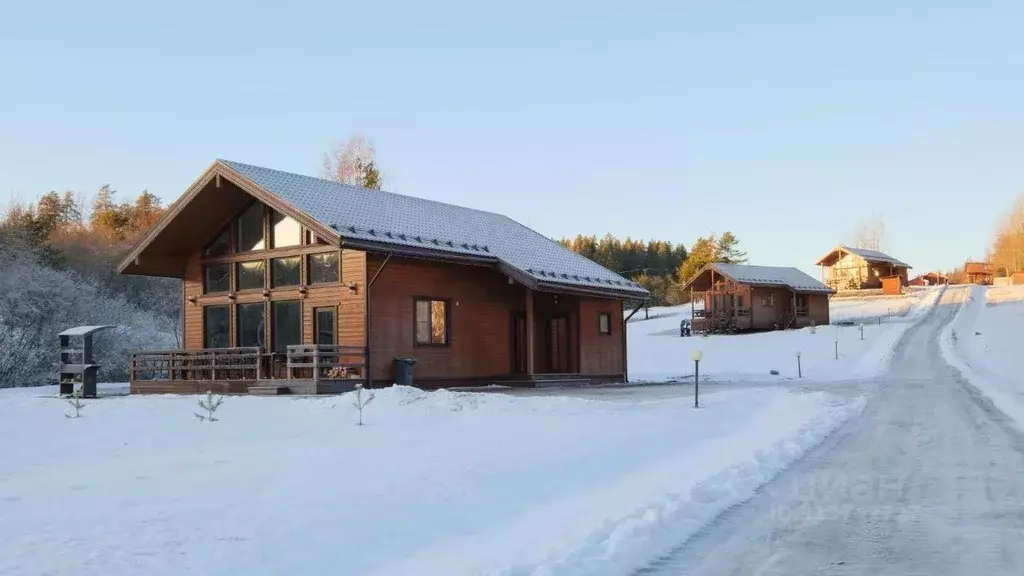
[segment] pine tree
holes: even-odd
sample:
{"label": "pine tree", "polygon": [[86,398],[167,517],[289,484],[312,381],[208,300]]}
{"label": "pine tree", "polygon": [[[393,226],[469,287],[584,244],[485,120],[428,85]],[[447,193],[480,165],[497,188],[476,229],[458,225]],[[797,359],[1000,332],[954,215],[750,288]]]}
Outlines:
{"label": "pine tree", "polygon": [[747,262],[747,253],[740,251],[737,247],[739,241],[732,232],[726,231],[718,240],[716,262],[735,264],[742,264]]}

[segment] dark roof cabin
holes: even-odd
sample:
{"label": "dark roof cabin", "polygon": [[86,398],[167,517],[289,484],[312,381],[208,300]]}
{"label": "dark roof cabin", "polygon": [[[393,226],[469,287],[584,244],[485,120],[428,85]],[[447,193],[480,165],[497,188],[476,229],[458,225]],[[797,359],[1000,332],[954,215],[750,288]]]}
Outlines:
{"label": "dark roof cabin", "polygon": [[900,286],[908,284],[910,265],[885,253],[878,251],[841,245],[831,250],[816,263],[822,270],[821,281],[838,290],[882,289],[883,285],[882,278],[898,277]]}
{"label": "dark roof cabin", "polygon": [[[701,332],[726,333],[741,331],[798,328],[812,325],[826,325],[830,322],[828,297],[834,290],[796,268],[713,263],[707,265],[683,286],[690,290],[693,315],[693,330]],[[704,305],[700,310],[696,308],[697,301]]]}
{"label": "dark roof cabin", "polygon": [[134,356],[131,392],[329,392],[351,388],[357,381],[383,386],[394,382],[393,363],[396,357],[415,357],[415,384],[426,387],[503,383],[590,382],[625,381],[627,368],[623,300],[646,300],[648,291],[507,217],[488,212],[218,159],[194,182],[132,250],[119,267],[121,273],[182,278],[184,350],[141,352]]}

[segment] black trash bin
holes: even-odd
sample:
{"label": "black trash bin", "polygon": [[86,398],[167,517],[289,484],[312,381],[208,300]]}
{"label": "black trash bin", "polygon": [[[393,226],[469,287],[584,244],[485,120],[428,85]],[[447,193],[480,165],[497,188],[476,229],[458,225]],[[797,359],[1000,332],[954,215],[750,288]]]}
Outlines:
{"label": "black trash bin", "polygon": [[413,386],[414,366],[417,359],[410,357],[394,357],[394,367],[395,385]]}

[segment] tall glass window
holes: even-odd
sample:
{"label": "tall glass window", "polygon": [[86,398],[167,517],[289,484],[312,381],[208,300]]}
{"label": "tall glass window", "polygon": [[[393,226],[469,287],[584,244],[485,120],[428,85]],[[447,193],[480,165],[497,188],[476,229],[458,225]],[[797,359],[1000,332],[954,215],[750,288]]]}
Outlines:
{"label": "tall glass window", "polygon": [[264,208],[261,203],[256,202],[241,215],[237,221],[237,251],[241,252],[257,250],[261,250],[265,248],[263,224],[263,218]]}

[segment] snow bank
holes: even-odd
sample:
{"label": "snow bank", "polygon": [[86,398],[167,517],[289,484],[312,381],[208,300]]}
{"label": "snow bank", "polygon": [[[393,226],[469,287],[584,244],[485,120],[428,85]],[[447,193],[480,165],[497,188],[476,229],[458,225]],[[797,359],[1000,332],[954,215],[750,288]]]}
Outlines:
{"label": "snow bank", "polygon": [[740,501],[861,406],[843,404],[831,395],[764,389],[709,394],[701,410],[693,410],[690,398],[648,400],[644,389],[609,400],[422,391],[398,387],[379,391],[366,412],[367,426],[356,427],[351,395],[316,398],[229,397],[218,411],[219,422],[203,423],[193,418],[196,398],[175,396],[111,397],[87,402],[80,419],[65,419],[65,406],[51,388],[0,394],[0,571],[6,575],[51,573],[158,574],[623,574],[673,546],[726,507]]}
{"label": "snow bank", "polygon": [[964,286],[951,289],[951,301],[963,303],[954,320],[944,329],[940,339],[940,347],[946,361],[961,372],[971,385],[990,398],[995,406],[1016,422],[1024,430],[1024,388],[1020,383],[1020,343],[1024,333],[1024,291],[1021,286],[989,288],[982,286]]}
{"label": "snow bank", "polygon": [[[810,329],[765,332],[752,334],[679,337],[677,317],[659,318],[628,326],[629,378],[631,382],[677,381],[693,377],[692,349],[702,349],[701,375],[717,381],[762,381],[774,378],[789,379],[798,377],[796,353],[801,352],[801,370],[804,378],[827,381],[872,377],[886,370],[891,351],[902,334],[925,313],[933,308],[944,287],[923,291],[920,296],[905,300],[912,305],[900,315],[877,322],[865,322],[863,341],[858,326],[819,326],[813,334]],[[840,359],[835,359],[837,339]],[[771,376],[771,370],[779,371],[779,376]]]}

